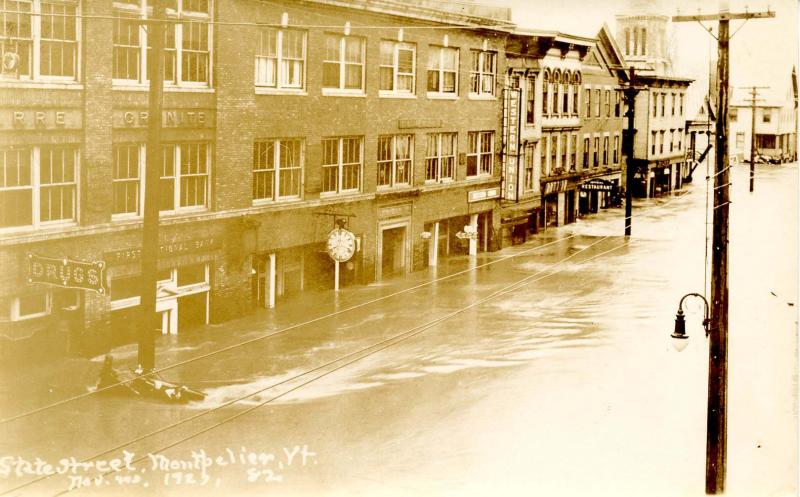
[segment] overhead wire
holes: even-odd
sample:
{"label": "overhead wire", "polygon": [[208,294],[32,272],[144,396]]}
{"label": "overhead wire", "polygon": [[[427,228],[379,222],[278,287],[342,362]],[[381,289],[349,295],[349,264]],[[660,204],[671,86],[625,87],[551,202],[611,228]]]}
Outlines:
{"label": "overhead wire", "polygon": [[[283,397],[296,390],[356,362],[418,335],[455,316],[480,305],[532,283],[540,281],[564,270],[563,268],[548,273],[548,271],[611,237],[606,236],[534,274],[530,275],[468,305],[421,325],[417,326],[383,341],[365,348],[279,383],[282,384],[310,373],[334,364],[349,356],[363,354],[351,360],[300,384],[288,390],[237,413],[211,425],[179,439],[154,451],[150,451],[146,455],[131,461],[132,464],[169,449],[230,422],[244,415]],[[604,251],[577,263],[584,263],[629,245],[630,241],[626,241],[611,249]],[[93,459],[140,441],[152,435],[148,434],[133,441],[109,450],[92,458]],[[234,400],[233,403],[246,399],[273,388],[273,385]],[[174,423],[180,425],[191,420],[191,418]],[[28,482],[26,486],[35,482],[47,478],[42,478]],[[16,490],[22,487],[17,487],[7,491],[0,495]],[[110,471],[103,474],[104,477],[117,471]],[[61,492],[55,495],[62,495],[72,490]],[[543,276],[536,278],[546,272]]]}
{"label": "overhead wire", "polygon": [[[545,272],[575,257],[579,254],[612,237],[609,235],[602,238],[566,257],[533,274],[525,277],[492,293],[489,297],[485,297],[470,305],[458,309],[444,316],[414,327],[401,333],[321,365],[289,378],[284,379],[241,397],[236,398],[219,405],[157,429],[82,460],[83,463],[96,459],[105,455],[182,425],[264,392],[292,381],[329,366],[349,357],[360,354],[421,328],[427,329],[432,327],[431,323],[437,324],[443,321],[494,298],[503,292],[540,275]],[[5,495],[56,475],[45,475],[13,488],[3,491],[0,495]]]}

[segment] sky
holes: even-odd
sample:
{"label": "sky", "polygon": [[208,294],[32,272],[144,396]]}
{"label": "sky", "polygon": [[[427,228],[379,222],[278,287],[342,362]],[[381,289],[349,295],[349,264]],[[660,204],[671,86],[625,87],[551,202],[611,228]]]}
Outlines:
{"label": "sky", "polygon": [[[798,65],[798,15],[797,0],[729,0],[729,9],[733,12],[770,10],[775,12],[776,18],[731,22],[731,33],[735,33],[731,39],[730,52],[731,85],[737,87],[755,85],[772,87],[765,92],[783,92],[787,90],[792,67]],[[595,36],[604,22],[615,32],[615,14],[630,13],[634,5],[646,5],[648,9],[664,15],[689,14],[718,12],[720,6],[716,0],[605,0],[601,1],[583,0],[475,0],[476,3],[508,7],[512,9],[513,21],[520,27],[558,31],[575,35]],[[716,52],[716,40],[697,22],[685,23],[671,23],[674,57],[674,75],[696,79],[691,92],[690,105],[702,100],[708,85],[708,64],[711,51]],[[716,35],[717,21],[705,22],[705,27],[712,27]]]}

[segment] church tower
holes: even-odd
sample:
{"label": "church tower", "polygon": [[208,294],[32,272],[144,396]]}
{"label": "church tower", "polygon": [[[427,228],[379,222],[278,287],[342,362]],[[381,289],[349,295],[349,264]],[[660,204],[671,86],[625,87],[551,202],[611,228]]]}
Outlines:
{"label": "church tower", "polygon": [[666,75],[672,75],[672,60],[670,52],[669,27],[669,16],[660,11],[658,3],[644,0],[631,0],[628,13],[616,16],[616,40],[624,55],[626,62],[635,67],[637,71],[643,74]]}

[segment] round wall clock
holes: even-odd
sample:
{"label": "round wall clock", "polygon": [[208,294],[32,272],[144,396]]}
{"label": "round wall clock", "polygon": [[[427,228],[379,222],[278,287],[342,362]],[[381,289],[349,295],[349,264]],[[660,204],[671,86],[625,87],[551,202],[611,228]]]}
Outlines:
{"label": "round wall clock", "polygon": [[334,261],[341,262],[346,262],[354,255],[356,248],[356,236],[351,232],[342,228],[336,228],[330,232],[328,236],[327,247],[328,254]]}

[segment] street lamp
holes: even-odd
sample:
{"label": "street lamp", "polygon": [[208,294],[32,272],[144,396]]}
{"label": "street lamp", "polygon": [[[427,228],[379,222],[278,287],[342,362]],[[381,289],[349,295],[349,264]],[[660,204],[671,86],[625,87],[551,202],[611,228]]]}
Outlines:
{"label": "street lamp", "polygon": [[690,337],[686,333],[686,328],[685,315],[682,309],[684,300],[689,297],[698,297],[704,302],[704,318],[702,323],[707,337],[711,330],[711,322],[708,302],[703,295],[696,293],[688,293],[681,298],[679,302],[678,310],[676,314],[675,325],[674,330],[671,336],[676,341],[672,343],[678,351],[683,351],[689,342],[685,341]]}

